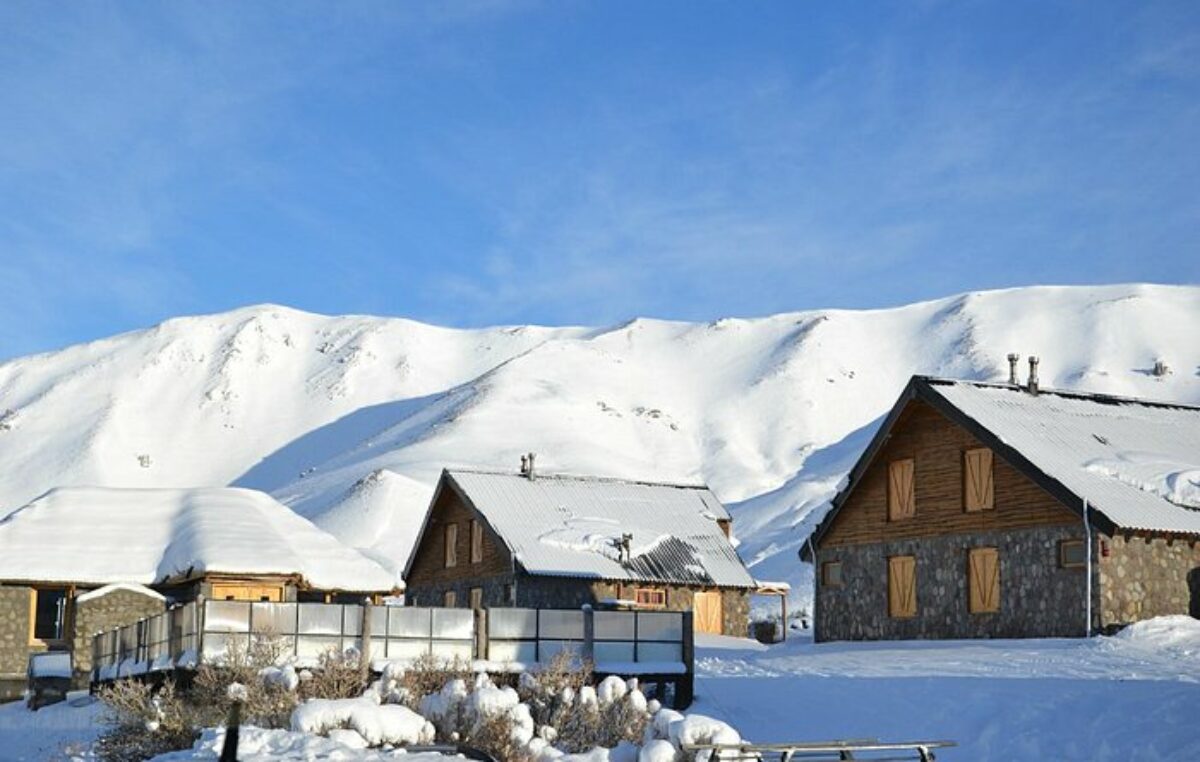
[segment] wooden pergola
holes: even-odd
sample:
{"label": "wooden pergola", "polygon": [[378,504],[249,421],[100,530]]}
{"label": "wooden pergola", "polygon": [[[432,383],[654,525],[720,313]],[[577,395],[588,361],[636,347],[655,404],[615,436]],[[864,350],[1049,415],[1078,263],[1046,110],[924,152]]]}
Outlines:
{"label": "wooden pergola", "polygon": [[779,642],[786,640],[788,627],[787,618],[787,598],[791,589],[790,585],[785,582],[778,582],[755,580],[756,584],[754,595],[779,596],[781,609],[780,632]]}

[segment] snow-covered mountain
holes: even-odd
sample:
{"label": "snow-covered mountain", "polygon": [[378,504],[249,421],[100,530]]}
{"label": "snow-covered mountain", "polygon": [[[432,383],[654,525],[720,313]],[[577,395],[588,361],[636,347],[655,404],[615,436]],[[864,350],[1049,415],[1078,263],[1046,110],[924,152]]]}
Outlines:
{"label": "snow-covered mountain", "polygon": [[[1004,379],[1008,351],[1040,355],[1042,384],[1200,403],[1200,287],[1127,285],[1098,287],[1038,287],[968,294],[886,310],[820,310],[702,324],[640,319],[608,328],[505,327],[458,331],[400,319],[357,316],[327,317],[270,305],[167,321],[157,327],[0,364],[0,517],[56,485],[193,486],[233,484],[267,490],[305,516],[396,570],[402,567],[437,475],[444,465],[517,468],[520,453],[535,450],[541,470],[708,483],[733,510],[743,553],[759,578],[805,579],[794,551],[807,535],[809,511],[825,502],[911,374],[922,373],[977,379]],[[1160,378],[1150,371],[1159,358],[1172,370]]]}

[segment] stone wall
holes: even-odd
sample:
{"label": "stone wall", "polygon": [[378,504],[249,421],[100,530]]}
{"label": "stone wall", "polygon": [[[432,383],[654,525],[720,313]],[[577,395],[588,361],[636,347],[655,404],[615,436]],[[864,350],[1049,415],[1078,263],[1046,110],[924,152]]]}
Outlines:
{"label": "stone wall", "polygon": [[[815,635],[817,641],[883,639],[1062,637],[1082,636],[1086,629],[1086,572],[1082,569],[1064,569],[1059,566],[1059,540],[1082,538],[1082,526],[1048,526],[1024,529],[951,535],[824,548],[818,551]],[[997,613],[974,614],[969,611],[968,550],[978,547],[997,547],[1000,566],[1000,609]],[[916,617],[894,619],[888,615],[888,557],[910,554],[916,558]],[[831,588],[820,583],[821,563],[842,561],[843,586]],[[1098,590],[1093,586],[1093,620],[1098,623]]]}
{"label": "stone wall", "polygon": [[118,626],[123,626],[165,611],[165,600],[150,591],[140,592],[134,589],[117,588],[97,597],[75,602],[74,627],[71,642],[73,654],[74,684],[78,689],[89,685],[93,653],[92,644],[94,635]]}
{"label": "stone wall", "polygon": [[32,649],[30,643],[30,601],[31,589],[27,587],[0,585],[0,701],[12,700],[20,696],[25,687],[29,653]]}
{"label": "stone wall", "polygon": [[1200,617],[1200,541],[1119,535],[1106,540],[1108,553],[1100,552],[1098,560],[1101,594],[1101,625],[1110,628],[1156,616],[1174,614],[1190,614]]}

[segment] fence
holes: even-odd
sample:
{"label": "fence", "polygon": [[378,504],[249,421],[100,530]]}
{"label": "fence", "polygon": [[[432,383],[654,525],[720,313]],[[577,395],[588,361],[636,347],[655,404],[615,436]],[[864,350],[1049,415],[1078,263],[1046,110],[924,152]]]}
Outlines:
{"label": "fence", "polygon": [[195,601],[130,625],[96,635],[93,644],[93,680],[98,682],[177,669],[194,669],[199,663],[219,661],[231,646],[249,648],[255,635],[269,634],[297,664],[315,664],[323,653],[353,649],[366,653],[377,671],[389,662],[408,662],[425,654],[472,661],[478,671],[507,672],[535,669],[568,648],[594,663],[597,674],[640,675],[660,698],[685,707],[691,700],[693,653],[691,612],[611,611],[501,608],[476,610],[453,608],[399,607],[277,602]]}

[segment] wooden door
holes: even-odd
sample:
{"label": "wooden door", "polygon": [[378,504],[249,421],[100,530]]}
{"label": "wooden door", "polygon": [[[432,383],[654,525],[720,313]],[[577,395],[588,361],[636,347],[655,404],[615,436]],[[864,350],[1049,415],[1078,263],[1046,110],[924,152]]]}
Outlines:
{"label": "wooden door", "polygon": [[695,592],[693,605],[694,627],[695,632],[718,634],[723,634],[723,610],[721,594],[719,591]]}

